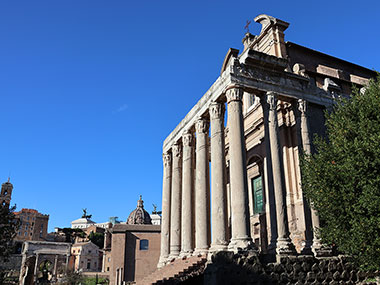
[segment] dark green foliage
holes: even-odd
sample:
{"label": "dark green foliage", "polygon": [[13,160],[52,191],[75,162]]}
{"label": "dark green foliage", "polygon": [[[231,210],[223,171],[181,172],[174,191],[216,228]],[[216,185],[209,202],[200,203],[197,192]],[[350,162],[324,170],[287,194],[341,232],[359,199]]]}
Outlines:
{"label": "dark green foliage", "polygon": [[318,212],[323,224],[319,233],[324,243],[337,245],[339,250],[352,256],[363,269],[371,270],[380,269],[380,76],[375,80],[371,81],[364,94],[355,89],[350,99],[340,101],[326,120],[328,140],[316,137],[315,142],[317,153],[311,156],[304,157],[302,164],[302,184],[306,197],[312,201],[313,206]]}
{"label": "dark green foliage", "polygon": [[67,270],[64,275],[63,281],[62,284],[69,285],[76,285],[83,284],[85,280],[86,279],[82,276],[81,272],[77,272],[72,270]]}
{"label": "dark green foliage", "polygon": [[14,214],[15,206],[9,208],[7,205],[0,205],[0,262],[7,261],[9,256],[13,253],[14,249],[13,239],[16,235],[20,225],[20,221],[16,218]]}
{"label": "dark green foliage", "polygon": [[63,229],[59,229],[65,234],[65,242],[67,242],[74,243],[77,236],[78,237],[85,238],[86,236],[82,229],[80,229],[74,228],[76,229],[70,228],[61,228]]}
{"label": "dark green foliage", "polygon": [[96,245],[101,249],[103,248],[104,244],[104,234],[102,233],[97,233],[91,232],[89,236],[88,237],[89,240]]}

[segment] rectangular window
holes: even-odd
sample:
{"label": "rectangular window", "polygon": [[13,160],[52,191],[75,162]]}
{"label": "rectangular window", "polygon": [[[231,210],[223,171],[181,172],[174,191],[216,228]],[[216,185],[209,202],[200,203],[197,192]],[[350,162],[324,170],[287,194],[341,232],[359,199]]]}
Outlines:
{"label": "rectangular window", "polygon": [[145,239],[141,239],[143,240],[140,240],[140,250],[148,250],[149,248],[149,241]]}
{"label": "rectangular window", "polygon": [[261,176],[260,176],[253,179],[252,180],[252,184],[254,203],[254,212],[255,214],[262,213],[263,211],[263,193],[262,180]]}

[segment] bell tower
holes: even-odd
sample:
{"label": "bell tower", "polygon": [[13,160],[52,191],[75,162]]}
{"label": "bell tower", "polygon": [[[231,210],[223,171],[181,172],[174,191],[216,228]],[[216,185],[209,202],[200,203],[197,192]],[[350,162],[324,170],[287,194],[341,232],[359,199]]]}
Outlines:
{"label": "bell tower", "polygon": [[6,205],[9,207],[10,204],[13,187],[14,186],[10,183],[10,179],[8,177],[8,181],[2,184],[1,188],[0,197],[0,204],[2,205]]}

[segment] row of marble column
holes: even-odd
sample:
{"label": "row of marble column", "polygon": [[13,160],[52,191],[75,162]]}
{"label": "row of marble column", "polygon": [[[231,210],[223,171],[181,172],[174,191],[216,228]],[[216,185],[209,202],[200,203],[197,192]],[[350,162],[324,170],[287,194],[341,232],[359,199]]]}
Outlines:
{"label": "row of marble column", "polygon": [[[212,102],[209,108],[209,120],[200,117],[195,124],[196,139],[189,130],[185,130],[181,141],[174,144],[169,151],[163,154],[164,167],[161,234],[161,253],[159,267],[164,265],[167,261],[177,257],[223,250],[232,250],[254,248],[250,235],[248,200],[248,192],[246,162],[246,151],[244,131],[242,105],[243,89],[235,87],[226,90],[227,106],[229,153],[229,172],[231,195],[231,239],[227,241],[227,205],[224,118],[224,102]],[[269,140],[265,140],[271,153],[271,161],[276,207],[276,212],[278,235],[276,243],[276,253],[291,253],[295,250],[290,239],[284,199],[284,188],[281,170],[281,154],[279,138],[277,115],[277,95],[272,92],[267,92],[261,101],[266,108],[264,116],[267,121]],[[302,136],[307,135],[303,143],[310,151],[310,142],[308,136],[307,116],[303,115],[301,119]],[[211,173],[209,167],[208,133],[210,129]],[[211,200],[211,224],[210,222],[210,199]],[[209,184],[210,180],[211,174],[211,198]],[[212,239],[210,243],[210,223]],[[193,205],[193,190],[195,201]]]}

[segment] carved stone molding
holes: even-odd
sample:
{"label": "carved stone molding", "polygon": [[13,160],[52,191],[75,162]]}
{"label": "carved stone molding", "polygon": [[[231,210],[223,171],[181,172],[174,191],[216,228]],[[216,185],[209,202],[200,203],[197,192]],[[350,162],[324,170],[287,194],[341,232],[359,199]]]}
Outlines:
{"label": "carved stone molding", "polygon": [[235,88],[237,87],[229,89],[226,91],[227,103],[229,103],[233,101],[242,101],[244,90],[240,88]]}
{"label": "carved stone molding", "polygon": [[209,108],[210,118],[213,119],[219,119],[223,118],[224,114],[224,103],[212,102]]}
{"label": "carved stone molding", "polygon": [[171,158],[171,154],[168,152],[167,152],[163,153],[163,155],[164,167],[167,168],[171,166],[172,159]]}
{"label": "carved stone molding", "polygon": [[208,122],[204,119],[198,119],[195,124],[195,128],[197,133],[208,133],[209,127],[209,126]]}
{"label": "carved stone molding", "polygon": [[192,146],[193,139],[193,135],[189,131],[185,131],[182,136],[183,147],[184,146],[188,146],[188,147]]}
{"label": "carved stone molding", "polygon": [[277,94],[275,94],[275,93],[271,91],[266,93],[266,103],[268,104],[269,108],[269,110],[276,110],[277,104]]}

